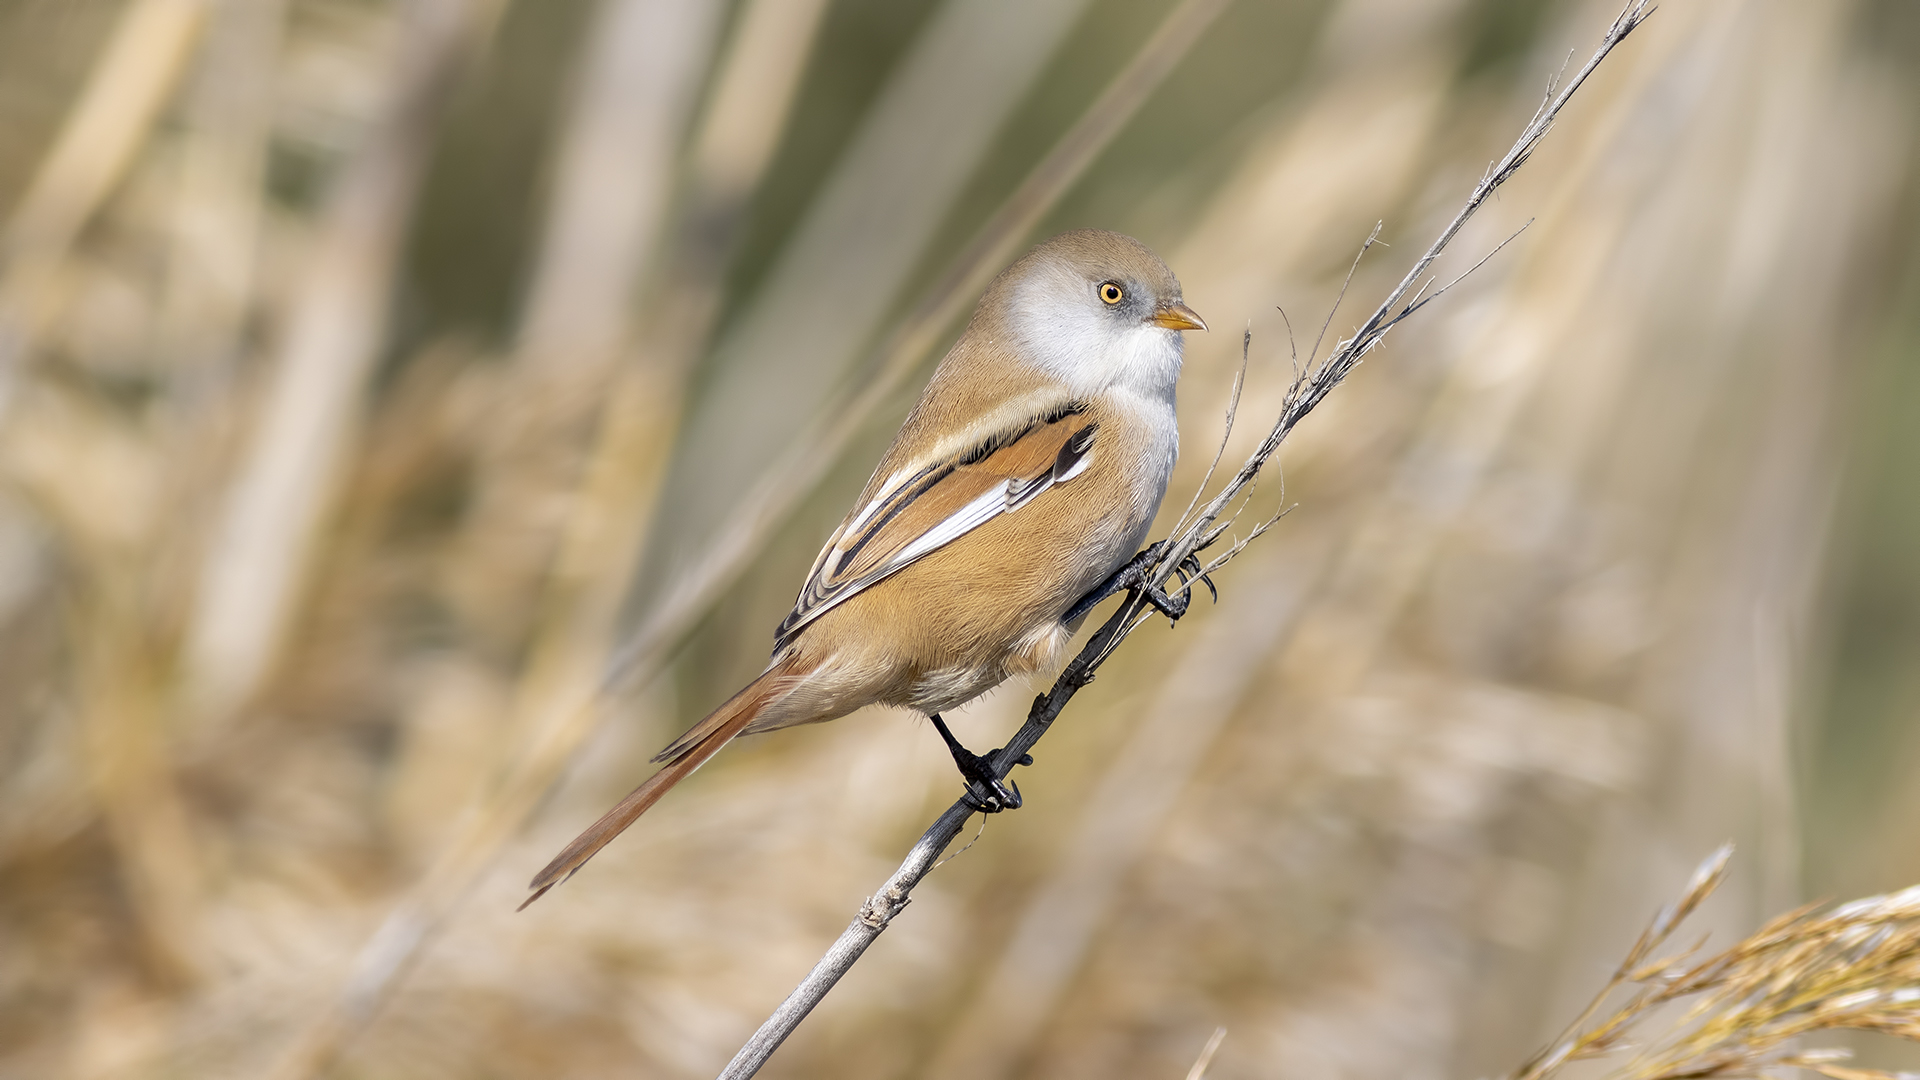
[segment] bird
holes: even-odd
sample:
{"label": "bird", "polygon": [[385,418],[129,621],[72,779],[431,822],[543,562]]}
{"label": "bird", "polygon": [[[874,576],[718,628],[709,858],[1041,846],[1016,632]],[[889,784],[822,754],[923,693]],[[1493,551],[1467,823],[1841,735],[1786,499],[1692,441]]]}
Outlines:
{"label": "bird", "polygon": [[962,748],[939,716],[1010,679],[1053,669],[1093,603],[1123,588],[1139,588],[1165,613],[1177,619],[1187,597],[1169,597],[1141,574],[1156,549],[1139,550],[1166,490],[1179,451],[1174,394],[1182,365],[1184,333],[1207,325],[1184,301],[1176,275],[1145,244],[1121,233],[1083,228],[1044,240],[997,276],[983,293],[964,331],[941,362],[851,509],[817,556],[789,615],[778,625],[771,660],[762,673],[654,757],[662,767],[579,836],[532,879],[523,909],[573,873],[677,784],[738,736],[830,720],[875,703],[928,715],[969,785],[971,805],[988,812],[1020,805],[982,757]]}

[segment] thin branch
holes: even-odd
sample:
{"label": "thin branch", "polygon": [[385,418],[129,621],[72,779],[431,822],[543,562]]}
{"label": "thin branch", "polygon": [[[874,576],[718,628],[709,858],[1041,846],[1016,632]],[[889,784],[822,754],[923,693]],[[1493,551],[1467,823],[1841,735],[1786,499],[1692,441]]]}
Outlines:
{"label": "thin branch", "polygon": [[1242,356],[1233,381],[1225,414],[1224,430],[1214,455],[1202,480],[1171,531],[1180,532],[1213,477],[1229,443],[1233,429],[1248,367],[1251,338],[1251,325],[1243,332]]}
{"label": "thin branch", "polygon": [[[1273,515],[1259,524],[1245,537],[1234,542],[1228,550],[1204,565],[1196,578],[1209,575],[1235,557],[1253,541],[1266,533],[1293,510],[1294,506],[1288,506],[1283,503],[1282,507]],[[1190,588],[1190,582],[1179,587],[1183,590]]]}
{"label": "thin branch", "polygon": [[[1353,335],[1339,343],[1324,361],[1312,366],[1303,377],[1297,377],[1284,398],[1280,416],[1266,438],[1240,470],[1187,529],[1167,544],[1152,576],[1156,582],[1164,582],[1184,559],[1199,550],[1210,526],[1228,504],[1255,477],[1299,420],[1303,418],[1371,352],[1383,342],[1387,333],[1411,312],[1395,310],[1483,203],[1522,166],[1550,129],[1570,98],[1613,49],[1652,14],[1651,0],[1631,0],[1612,24],[1595,53],[1570,82],[1538,109],[1507,155],[1491,167],[1469,195],[1463,207],[1387,297]],[[1367,244],[1377,242],[1377,226]]]}
{"label": "thin branch", "polygon": [[1360,263],[1367,251],[1377,242],[1385,246],[1378,238],[1385,222],[1377,222],[1353,260],[1310,352],[1310,357],[1318,354],[1327,332],[1345,297]]}
{"label": "thin branch", "polygon": [[[1524,164],[1572,96],[1611,51],[1652,13],[1651,0],[1631,0],[1611,25],[1595,53],[1567,86],[1548,96],[1506,155],[1486,172],[1454,218],[1386,298],[1352,336],[1338,343],[1327,358],[1294,378],[1271,430],[1232,478],[1192,521],[1159,547],[1160,554],[1145,576],[1162,587],[1188,558],[1217,540],[1222,532],[1214,527],[1225,509],[1252,484],[1292,429],[1335,388],[1408,312],[1395,310],[1483,203]],[[914,846],[903,863],[872,897],[805,979],[747,1041],[721,1074],[719,1080],[745,1080],[757,1071],[908,903],[912,892],[974,812],[964,797],[948,808]],[[1136,590],[1103,622],[1046,693],[1035,698],[1024,724],[1003,747],[987,756],[994,776],[1002,778],[1023,761],[1077,692],[1093,680],[1097,668],[1152,611],[1142,591]],[[1212,562],[1216,568],[1245,548],[1243,541]],[[1361,251],[1379,241],[1377,225]]]}
{"label": "thin branch", "polygon": [[1214,1057],[1224,1040],[1227,1030],[1225,1026],[1217,1026],[1187,1075],[1186,1080],[1202,1080]]}
{"label": "thin branch", "polygon": [[[1298,379],[1301,372],[1299,356],[1293,328],[1283,306],[1276,305],[1276,309],[1281,316],[1287,333],[1290,357],[1290,369],[1294,378]],[[1250,323],[1247,331],[1250,337]]]}
{"label": "thin branch", "polygon": [[1397,315],[1389,325],[1396,324],[1438,299],[1479,269],[1524,232],[1533,224],[1533,218],[1529,220],[1470,267],[1431,295],[1419,298],[1412,302]]}

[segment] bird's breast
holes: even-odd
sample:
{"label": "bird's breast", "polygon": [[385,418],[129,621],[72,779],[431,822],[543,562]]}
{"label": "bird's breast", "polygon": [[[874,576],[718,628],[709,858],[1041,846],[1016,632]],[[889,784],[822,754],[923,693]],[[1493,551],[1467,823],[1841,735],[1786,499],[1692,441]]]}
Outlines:
{"label": "bird's breast", "polygon": [[1109,394],[1105,410],[1113,414],[1111,425],[1116,432],[1117,467],[1123,472],[1125,485],[1135,507],[1138,527],[1143,529],[1149,526],[1164,495],[1178,455],[1178,429],[1173,399],[1170,394],[1164,397],[1123,390]]}

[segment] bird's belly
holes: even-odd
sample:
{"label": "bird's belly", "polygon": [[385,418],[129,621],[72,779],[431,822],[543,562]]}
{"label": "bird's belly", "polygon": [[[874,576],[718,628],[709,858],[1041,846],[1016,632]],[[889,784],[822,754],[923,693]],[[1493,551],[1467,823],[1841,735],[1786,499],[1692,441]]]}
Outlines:
{"label": "bird's belly", "polygon": [[902,705],[923,713],[934,714],[954,709],[982,695],[1004,680],[989,669],[970,667],[954,667],[925,672],[914,679]]}
{"label": "bird's belly", "polygon": [[935,713],[955,708],[985,693],[1011,677],[1046,673],[1058,665],[1072,637],[1072,631],[1056,620],[1046,620],[1019,637],[1010,647],[990,658],[921,672],[910,681],[904,704],[919,711]]}

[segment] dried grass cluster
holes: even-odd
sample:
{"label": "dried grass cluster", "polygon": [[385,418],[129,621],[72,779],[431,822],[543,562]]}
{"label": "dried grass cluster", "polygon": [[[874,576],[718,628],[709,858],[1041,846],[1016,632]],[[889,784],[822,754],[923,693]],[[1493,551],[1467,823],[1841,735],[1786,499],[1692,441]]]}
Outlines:
{"label": "dried grass cluster", "polygon": [[[1733,849],[1724,846],[1700,866],[1680,898],[1662,910],[1630,950],[1611,980],[1560,1040],[1512,1075],[1515,1080],[1537,1080],[1561,1074],[1570,1063],[1611,1056],[1627,1058],[1612,1074],[1627,1080],[1671,1080],[1767,1076],[1793,1066],[1841,1080],[1892,1080],[1909,1075],[1845,1066],[1849,1049],[1800,1047],[1803,1037],[1847,1031],[1880,1033],[1920,1041],[1920,887],[1843,904],[1823,912],[1814,904],[1780,916],[1723,952],[1699,958],[1704,941],[1677,954],[1655,958],[1687,918],[1723,882]],[[1621,988],[1629,988],[1624,1001],[1605,1008]]]}

